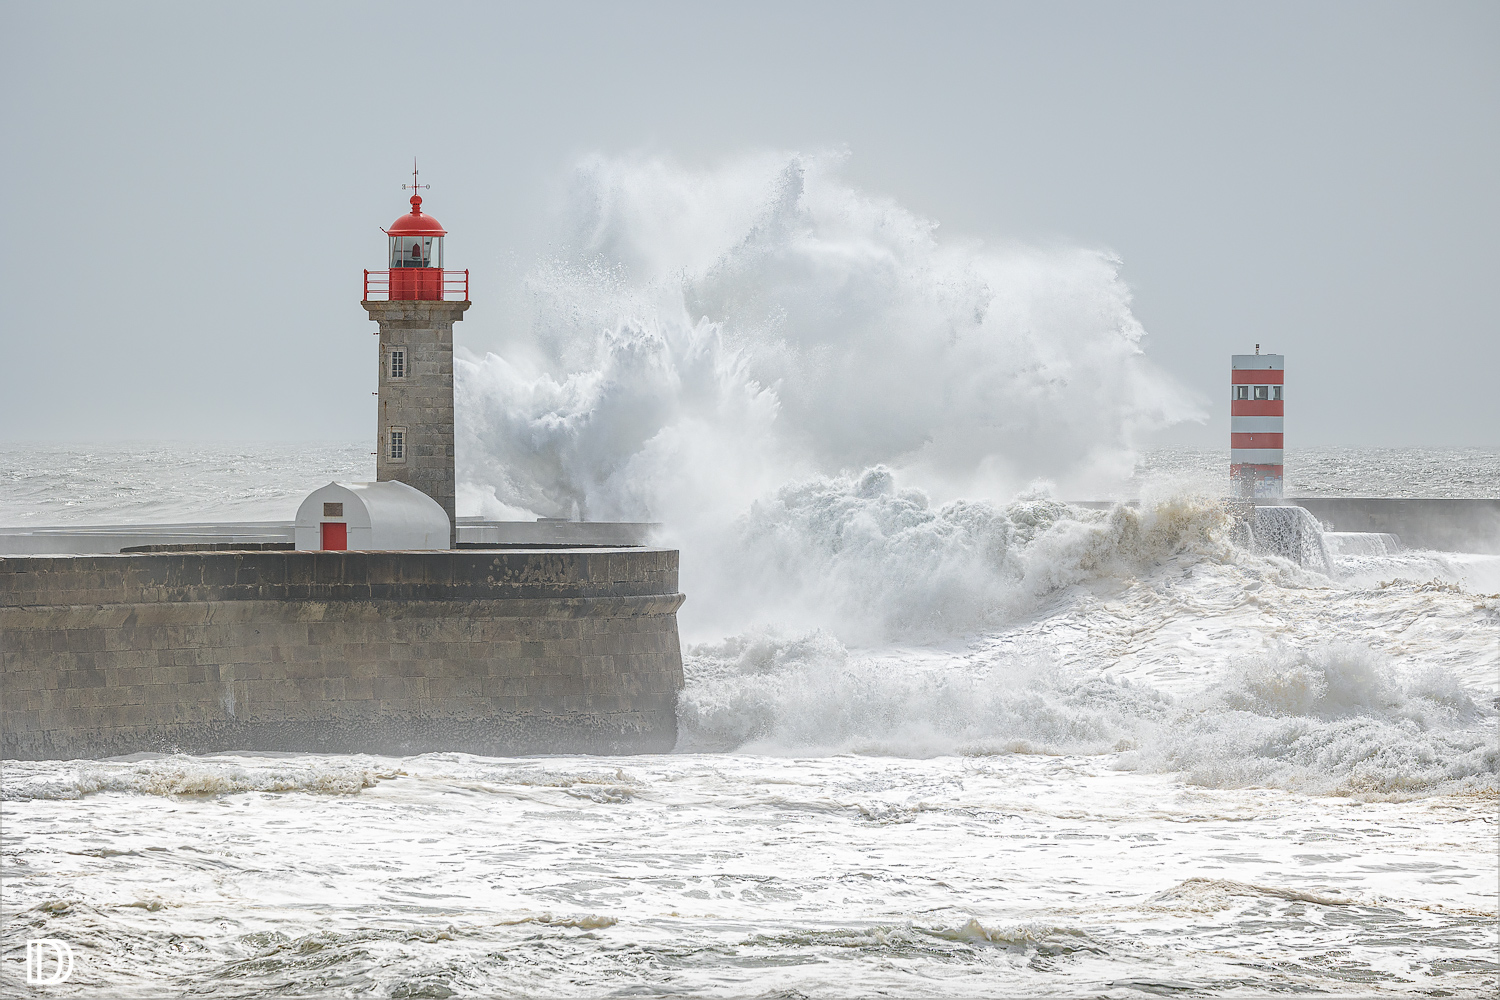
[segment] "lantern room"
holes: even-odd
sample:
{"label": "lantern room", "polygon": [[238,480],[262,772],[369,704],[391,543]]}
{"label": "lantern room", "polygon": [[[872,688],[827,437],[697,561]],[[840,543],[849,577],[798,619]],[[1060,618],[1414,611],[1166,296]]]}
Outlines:
{"label": "lantern room", "polygon": [[385,231],[388,237],[389,295],[390,300],[441,300],[443,296],[443,237],[447,234],[435,218],[421,211],[422,199],[418,194],[410,198],[411,211],[402,216]]}
{"label": "lantern room", "polygon": [[[399,217],[385,232],[387,239],[387,270],[365,272],[365,301],[391,300],[468,301],[468,271],[444,271],[444,238],[447,234],[439,222],[422,210],[423,198],[414,192],[410,198],[410,211]],[[429,186],[417,184],[417,171],[414,163],[412,184],[402,186],[413,191]]]}

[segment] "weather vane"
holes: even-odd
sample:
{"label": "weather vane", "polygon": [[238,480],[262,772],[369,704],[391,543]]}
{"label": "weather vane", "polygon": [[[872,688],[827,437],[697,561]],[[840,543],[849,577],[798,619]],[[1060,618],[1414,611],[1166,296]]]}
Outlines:
{"label": "weather vane", "polygon": [[413,165],[413,180],[410,185],[404,184],[402,186],[403,191],[409,189],[415,191],[421,189],[430,189],[430,185],[421,185],[417,183],[418,177],[417,160],[414,156]]}

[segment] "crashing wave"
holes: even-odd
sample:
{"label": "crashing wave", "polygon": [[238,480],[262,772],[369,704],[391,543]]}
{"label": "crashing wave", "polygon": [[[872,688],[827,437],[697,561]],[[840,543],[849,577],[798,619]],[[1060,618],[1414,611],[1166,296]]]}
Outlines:
{"label": "crashing wave", "polygon": [[842,635],[881,639],[963,634],[1006,621],[1062,589],[1107,578],[1127,580],[1175,558],[1225,560],[1233,557],[1225,538],[1230,522],[1220,502],[1199,498],[1174,498],[1153,506],[1088,510],[1036,495],[1003,504],[963,499],[935,506],[924,491],[900,487],[892,471],[879,466],[854,477],[819,477],[784,487],[759,503],[708,548],[705,558],[729,568],[700,601],[699,617],[727,622],[754,607],[763,621],[801,627],[832,627]]}
{"label": "crashing wave", "polygon": [[1333,567],[1321,525],[1310,512],[1298,505],[1281,506],[1256,506],[1249,524],[1249,547],[1258,553],[1277,556],[1324,574],[1332,574]]}
{"label": "crashing wave", "polygon": [[1203,415],[1200,400],[1146,360],[1118,260],[1097,250],[999,247],[936,238],[936,224],[889,201],[859,193],[840,177],[841,157],[767,153],[698,172],[658,160],[590,158],[574,176],[559,257],[536,268],[524,281],[531,328],[507,332],[505,356],[458,358],[455,369],[464,514],[529,515],[663,520],[682,531],[706,522],[719,529],[758,497],[796,479],[883,464],[906,471],[943,495],[1005,496],[1040,475],[1071,488],[1130,476],[1139,439],[1150,430]]}
{"label": "crashing wave", "polygon": [[1237,664],[1228,681],[1197,697],[1172,697],[1148,686],[1109,679],[1098,667],[1060,666],[1039,658],[1015,660],[856,656],[826,633],[790,637],[757,633],[689,649],[685,661],[688,684],[679,701],[679,753],[734,749],[774,753],[845,752],[918,756],[1020,752],[1071,754],[1119,753],[1117,767],[1182,773],[1189,782],[1215,787],[1271,786],[1306,792],[1380,798],[1448,792],[1495,793],[1500,787],[1500,744],[1495,740],[1495,712],[1477,703],[1443,667],[1407,668],[1359,647],[1335,646],[1305,651],[1282,649]]}

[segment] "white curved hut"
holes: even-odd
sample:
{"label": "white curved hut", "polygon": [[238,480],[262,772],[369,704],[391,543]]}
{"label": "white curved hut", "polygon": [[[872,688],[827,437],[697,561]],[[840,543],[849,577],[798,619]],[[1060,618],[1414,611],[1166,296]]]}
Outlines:
{"label": "white curved hut", "polygon": [[300,550],[445,550],[449,548],[451,525],[443,508],[428,495],[404,483],[386,481],[367,483],[331,483],[312,492],[300,505],[295,519],[295,547]]}

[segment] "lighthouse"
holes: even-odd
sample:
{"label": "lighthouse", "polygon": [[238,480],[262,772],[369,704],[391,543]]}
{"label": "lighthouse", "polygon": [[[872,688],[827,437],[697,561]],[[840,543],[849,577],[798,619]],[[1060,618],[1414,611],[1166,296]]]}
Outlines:
{"label": "lighthouse", "polygon": [[1248,499],[1282,499],[1283,489],[1284,355],[1261,354],[1257,343],[1254,355],[1232,355],[1231,386],[1231,443],[1230,462],[1231,496]]}
{"label": "lighthouse", "polygon": [[437,501],[449,519],[451,547],[456,541],[456,500],[453,357],[453,326],[469,307],[468,271],[444,270],[443,242],[447,232],[423,207],[418,172],[414,165],[409,210],[387,228],[387,270],[365,270],[362,306],[379,328],[376,481],[405,483]]}

